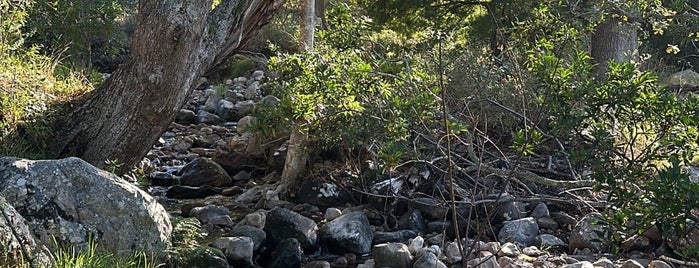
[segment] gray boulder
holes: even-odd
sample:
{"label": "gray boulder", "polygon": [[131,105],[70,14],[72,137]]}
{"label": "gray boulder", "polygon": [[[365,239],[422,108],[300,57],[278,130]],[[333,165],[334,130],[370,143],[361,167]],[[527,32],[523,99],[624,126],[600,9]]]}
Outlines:
{"label": "gray boulder", "polygon": [[374,233],[374,242],[377,244],[392,242],[405,242],[410,239],[414,238],[418,235],[415,231],[409,230],[397,230],[399,231],[384,232],[378,231]]}
{"label": "gray boulder", "polygon": [[320,231],[326,242],[331,245],[330,250],[339,253],[346,253],[347,251],[362,255],[370,253],[373,236],[367,216],[363,213],[359,211],[344,214],[325,224]]}
{"label": "gray boulder", "polygon": [[204,105],[203,110],[208,112],[212,112],[216,111],[216,107],[219,102],[222,98],[222,96],[217,93],[214,89],[210,88],[205,91],[205,94],[208,95]]}
{"label": "gray boulder", "polygon": [[240,225],[232,228],[229,232],[224,235],[231,237],[242,236],[246,236],[251,238],[253,242],[253,250],[257,250],[262,244],[266,238],[266,233],[261,229],[253,226],[247,225]]}
{"label": "gray boulder", "polygon": [[409,211],[400,217],[397,223],[399,229],[410,230],[420,233],[420,232],[424,232],[426,228],[425,221],[420,211],[415,209],[410,209]]}
{"label": "gray boulder", "polygon": [[0,196],[0,210],[2,210],[2,217],[0,217],[0,250],[4,253],[0,257],[0,264],[20,267],[20,264],[26,263],[31,259],[31,266],[36,267],[48,267],[53,266],[53,260],[47,247],[34,237],[23,217],[6,201],[4,197]]}
{"label": "gray boulder", "polygon": [[317,242],[317,226],[313,220],[302,215],[287,209],[279,207],[276,207],[267,213],[264,229],[271,240],[275,243],[288,238],[293,238],[299,242],[303,248],[309,248],[315,246]]}
{"label": "gray boulder", "polygon": [[403,268],[407,268],[411,267],[412,257],[411,253],[409,251],[408,246],[402,243],[387,243],[385,244],[379,244],[374,246],[372,250],[372,254],[374,258],[375,263],[375,267],[384,267]]}
{"label": "gray boulder", "polygon": [[217,124],[222,123],[225,121],[217,115],[203,110],[199,110],[197,114],[196,123],[211,124]]}
{"label": "gray boulder", "polygon": [[597,252],[607,252],[607,251],[611,245],[611,243],[607,237],[609,226],[603,224],[605,220],[602,214],[595,212],[586,215],[581,219],[573,229],[569,238],[569,249],[571,250],[588,248]]}
{"label": "gray boulder", "polygon": [[500,231],[498,235],[498,239],[502,242],[510,242],[524,246],[528,246],[532,244],[535,238],[538,234],[539,228],[537,222],[533,218],[529,217],[521,219],[509,221],[505,221],[503,227]]}
{"label": "gray boulder", "polygon": [[419,256],[416,260],[412,267],[415,268],[447,268],[447,267],[444,263],[440,261],[434,253],[427,251],[426,252]]}
{"label": "gray boulder", "polygon": [[204,158],[196,158],[184,166],[181,171],[182,175],[180,179],[180,184],[191,186],[200,186],[204,185],[215,186],[226,186],[232,184],[232,179],[220,165],[210,159]]}
{"label": "gray boulder", "polygon": [[699,87],[699,74],[689,69],[671,74],[667,79],[668,86],[673,87],[680,87],[684,89],[693,89]]}
{"label": "gray boulder", "polygon": [[284,268],[296,268],[301,267],[301,263],[303,258],[303,252],[301,248],[301,243],[294,238],[287,238],[280,241],[271,257],[271,260],[267,267]]}
{"label": "gray boulder", "polygon": [[493,255],[490,256],[480,257],[468,260],[467,263],[467,267],[492,268],[500,268],[500,266],[498,262],[497,263],[497,258]]}
{"label": "gray boulder", "polygon": [[546,217],[550,217],[550,213],[548,208],[546,204],[544,203],[539,203],[533,208],[530,214],[530,217],[532,217],[538,220],[539,218]]}
{"label": "gray boulder", "polygon": [[521,219],[527,216],[526,210],[524,204],[520,202],[516,201],[514,197],[508,194],[504,194],[499,197],[498,202],[493,220],[494,223],[501,223],[507,221],[511,221]]}
{"label": "gray boulder", "polygon": [[49,247],[56,245],[70,245],[86,248],[89,238],[97,242],[106,250],[117,252],[139,249],[152,253],[159,253],[167,246],[172,228],[167,212],[153,197],[126,181],[108,172],[101,170],[78,158],[73,157],[59,160],[45,160],[37,161],[6,157],[0,159],[0,194],[23,215],[34,235]]}
{"label": "gray boulder", "polygon": [[237,112],[235,108],[235,104],[234,103],[224,99],[223,99],[218,102],[218,103],[216,107],[216,115],[217,115],[222,119],[226,121],[234,121],[236,120]]}
{"label": "gray boulder", "polygon": [[212,243],[211,246],[220,250],[224,253],[227,259],[230,263],[237,264],[241,265],[252,264],[253,253],[254,245],[253,241],[250,237],[244,236],[238,237],[223,237],[219,238]]}
{"label": "gray boulder", "polygon": [[539,248],[550,248],[561,247],[565,246],[565,243],[559,238],[553,235],[549,234],[543,234],[535,237],[533,245]]}
{"label": "gray boulder", "polygon": [[207,205],[205,206],[192,208],[189,213],[190,216],[195,217],[203,224],[208,223],[212,219],[218,216],[230,215],[231,213],[229,209],[223,206],[213,205]]}
{"label": "gray boulder", "polygon": [[196,122],[197,116],[195,112],[191,110],[185,109],[181,109],[176,116],[175,121],[176,123],[184,125],[194,124]]}

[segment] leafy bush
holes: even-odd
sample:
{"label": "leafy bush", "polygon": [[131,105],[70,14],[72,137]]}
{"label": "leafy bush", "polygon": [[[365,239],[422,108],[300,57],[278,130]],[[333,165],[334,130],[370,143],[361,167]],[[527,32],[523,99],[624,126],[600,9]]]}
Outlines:
{"label": "leafy bush", "polygon": [[28,12],[28,19],[23,31],[29,34],[27,41],[30,45],[40,45],[45,49],[44,53],[63,56],[76,67],[84,67],[88,70],[95,66],[107,71],[115,67],[114,62],[124,55],[128,40],[127,27],[132,20],[127,13],[132,11],[134,0],[109,1],[103,0],[92,1],[74,0],[61,0],[57,1],[37,1]]}
{"label": "leafy bush", "polygon": [[[330,21],[328,25],[336,25],[342,29],[331,28],[326,32],[320,32],[315,53],[286,54],[282,53],[270,59],[269,68],[277,75],[271,82],[270,93],[280,98],[281,104],[274,109],[258,109],[258,125],[261,130],[278,135],[287,129],[293,121],[308,122],[310,126],[311,141],[324,149],[348,150],[365,147],[373,143],[384,144],[405,142],[408,138],[410,128],[419,125],[421,120],[432,121],[437,107],[436,88],[429,85],[433,78],[421,69],[421,63],[406,56],[398,59],[389,72],[385,72],[387,61],[366,50],[357,40],[369,37],[367,32],[355,31],[345,22],[341,23]],[[332,42],[324,38],[332,38]]]}
{"label": "leafy bush", "polygon": [[685,220],[694,218],[685,206],[699,202],[699,197],[695,194],[699,186],[687,182],[687,176],[680,168],[693,164],[699,138],[699,103],[696,98],[678,98],[669,90],[660,85],[653,73],[640,71],[632,63],[616,64],[611,62],[609,75],[602,81],[593,78],[589,55],[585,52],[579,51],[571,56],[563,56],[556,54],[550,41],[542,41],[542,50],[530,53],[528,68],[534,75],[543,94],[552,132],[564,141],[569,155],[582,173],[589,172],[590,176],[598,182],[597,189],[603,192],[609,204],[607,213],[608,221],[619,231],[611,235],[620,241],[639,231],[643,231],[655,224],[663,228],[666,234],[683,232]]}

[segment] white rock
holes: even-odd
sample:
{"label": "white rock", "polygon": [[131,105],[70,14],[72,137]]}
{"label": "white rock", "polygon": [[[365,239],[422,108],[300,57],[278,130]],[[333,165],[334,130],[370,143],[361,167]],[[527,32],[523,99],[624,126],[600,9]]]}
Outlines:
{"label": "white rock", "polygon": [[422,236],[418,236],[414,238],[409,240],[408,243],[408,248],[411,254],[416,255],[420,249],[422,249],[424,245],[424,238],[420,237]]}

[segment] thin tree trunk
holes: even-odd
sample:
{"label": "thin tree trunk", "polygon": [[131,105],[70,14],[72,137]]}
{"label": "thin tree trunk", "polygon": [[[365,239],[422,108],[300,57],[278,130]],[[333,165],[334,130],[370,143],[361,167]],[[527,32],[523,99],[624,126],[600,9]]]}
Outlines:
{"label": "thin tree trunk", "polygon": [[596,64],[595,71],[598,79],[602,80],[606,78],[609,71],[608,61],[612,60],[618,63],[633,61],[638,59],[638,43],[637,30],[636,26],[617,17],[608,18],[608,19],[597,27],[592,40],[591,49],[591,54]]}
{"label": "thin tree trunk", "polygon": [[[281,181],[286,187],[283,191],[288,191],[297,186],[299,177],[304,171],[306,167],[308,158],[306,149],[308,141],[308,134],[309,128],[303,117],[295,121],[292,126],[290,136],[284,168],[281,177]],[[314,45],[315,19],[315,0],[301,0],[302,17],[300,25],[300,38],[299,43],[307,52],[312,52]]]}
{"label": "thin tree trunk", "polygon": [[302,17],[300,27],[300,42],[302,46],[305,50],[309,52],[313,51],[314,45],[314,37],[316,16],[315,11],[315,0],[301,0]]}
{"label": "thin tree trunk", "polygon": [[59,156],[78,156],[99,167],[107,160],[115,160],[124,164],[116,172],[125,172],[142,159],[150,147],[167,128],[202,75],[220,64],[229,56],[244,46],[247,40],[257,32],[260,27],[268,22],[284,0],[224,0],[212,10],[212,1],[139,1],[136,29],[132,38],[132,51],[128,58],[104,85],[95,91],[75,110],[57,125],[56,148]]}

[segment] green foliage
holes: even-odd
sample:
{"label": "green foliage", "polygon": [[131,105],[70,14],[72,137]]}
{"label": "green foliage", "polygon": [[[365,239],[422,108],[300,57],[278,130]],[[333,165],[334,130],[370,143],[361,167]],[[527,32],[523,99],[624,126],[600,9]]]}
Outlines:
{"label": "green foliage", "polygon": [[201,231],[201,227],[199,221],[195,218],[182,218],[173,222],[173,231],[171,236],[171,240],[174,247],[191,247],[197,245],[198,243],[197,241],[205,236]]}
{"label": "green foliage", "polygon": [[4,145],[0,150],[0,155],[9,155],[29,157],[36,157],[49,154],[50,149],[53,117],[57,108],[51,105],[80,94],[90,89],[89,85],[77,73],[73,73],[66,77],[57,77],[53,75],[55,62],[48,58],[40,55],[36,50],[30,50],[26,52],[16,51],[0,51],[0,142]]}
{"label": "green foliage", "polygon": [[34,46],[27,49],[20,45],[27,36],[21,30],[25,24],[32,1],[0,1],[0,141],[3,145],[0,149],[0,155],[8,155],[33,158],[42,157],[50,157],[51,153],[48,147],[52,142],[52,121],[57,110],[56,103],[72,98],[83,93],[91,88],[89,82],[80,74],[62,66],[54,59],[41,55],[38,48]]}
{"label": "green foliage", "polygon": [[513,144],[511,147],[514,151],[524,156],[533,155],[535,150],[536,146],[542,143],[543,139],[543,134],[539,131],[527,125],[526,127],[517,131],[513,135]]}
{"label": "green foliage", "polygon": [[27,17],[27,10],[31,8],[33,1],[22,1],[0,0],[0,51],[14,51],[20,49],[24,42],[25,37],[21,30],[24,25],[25,25]]}
{"label": "green foliage", "polygon": [[[697,183],[696,178],[692,179],[686,169],[683,168],[680,160],[676,158],[669,158],[670,164],[666,167],[662,167],[643,187],[643,192],[640,198],[642,200],[647,200],[648,207],[638,206],[644,218],[643,222],[651,222],[655,221],[665,237],[673,235],[682,235],[683,232],[694,226],[687,226],[687,222],[699,223],[699,218],[691,213],[693,209],[699,208],[699,183]],[[691,256],[699,252],[694,252]]]}
{"label": "green foliage", "polygon": [[668,231],[677,232],[684,229],[682,222],[690,216],[683,204],[697,204],[697,196],[685,197],[694,191],[686,181],[685,175],[678,171],[680,167],[690,165],[697,147],[699,119],[696,98],[678,98],[659,84],[653,73],[639,71],[632,63],[618,64],[610,62],[611,70],[604,82],[594,79],[588,54],[582,51],[562,52],[557,42],[542,39],[528,53],[528,69],[535,77],[542,94],[541,100],[549,115],[551,131],[566,142],[567,148],[577,167],[591,172],[593,178],[599,183],[597,189],[605,193],[611,205],[607,214],[609,223],[619,232],[611,234],[620,241],[637,231],[646,229],[657,222]]}
{"label": "green foliage", "polygon": [[352,149],[378,142],[400,143],[408,138],[410,127],[418,125],[421,120],[431,121],[438,107],[435,96],[436,89],[428,84],[432,79],[428,73],[422,71],[420,61],[409,60],[407,54],[401,64],[392,66],[391,73],[386,73],[386,59],[378,56],[374,51],[367,51],[357,39],[369,38],[368,28],[361,25],[367,21],[350,19],[347,7],[339,4],[336,10],[330,10],[329,14],[339,13],[334,18],[340,21],[329,21],[330,29],[326,32],[320,32],[315,53],[282,54],[270,59],[269,68],[277,74],[270,93],[280,98],[281,104],[274,109],[258,109],[258,126],[265,126],[267,133],[279,133],[288,127],[293,121],[309,123],[312,143],[319,145],[321,148]]}
{"label": "green foliage", "polygon": [[87,249],[79,250],[73,247],[69,248],[61,248],[54,254],[55,268],[74,268],[78,267],[85,268],[110,268],[114,267],[133,268],[154,268],[157,264],[153,257],[143,252],[135,251],[129,254],[122,255],[118,255],[106,252],[100,249],[95,241],[90,241]]}
{"label": "green foliage", "polygon": [[23,32],[30,34],[26,41],[32,45],[42,45],[48,54],[61,54],[76,66],[85,67],[89,70],[93,65],[105,68],[115,68],[110,63],[123,54],[128,41],[128,37],[124,27],[133,22],[126,13],[134,4],[132,0],[109,1],[105,0],[90,1],[80,0],[61,0],[57,1],[37,1],[28,12],[28,20]]}

